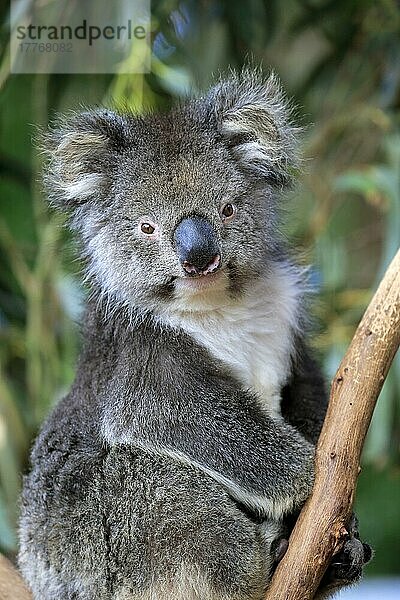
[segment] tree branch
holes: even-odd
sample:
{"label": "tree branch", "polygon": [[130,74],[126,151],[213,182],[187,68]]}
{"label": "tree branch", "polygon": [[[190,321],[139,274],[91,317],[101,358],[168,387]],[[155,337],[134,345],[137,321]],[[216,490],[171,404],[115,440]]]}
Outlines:
{"label": "tree branch", "polygon": [[357,478],[360,471],[359,461],[364,441],[378,396],[400,342],[400,249],[394,258],[369,305],[358,327],[351,343],[332,382],[329,406],[316,451],[316,473],[313,491],[302,511],[291,535],[287,552],[276,570],[265,600],[309,600],[313,598],[323,575],[332,557],[342,546],[351,513]]}
{"label": "tree branch", "polygon": [[32,597],[28,589],[19,574],[10,561],[0,554],[0,600],[32,600]]}

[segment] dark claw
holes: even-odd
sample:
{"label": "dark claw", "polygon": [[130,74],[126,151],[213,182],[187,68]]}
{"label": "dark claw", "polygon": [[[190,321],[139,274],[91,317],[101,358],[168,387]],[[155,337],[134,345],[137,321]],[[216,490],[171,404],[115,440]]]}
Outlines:
{"label": "dark claw", "polygon": [[373,555],[373,551],[370,545],[366,543],[363,543],[364,555],[364,564],[366,564],[372,559]]}
{"label": "dark claw", "polygon": [[274,555],[274,561],[275,563],[279,563],[282,559],[286,552],[288,547],[288,540],[284,538],[281,538],[277,544]]}

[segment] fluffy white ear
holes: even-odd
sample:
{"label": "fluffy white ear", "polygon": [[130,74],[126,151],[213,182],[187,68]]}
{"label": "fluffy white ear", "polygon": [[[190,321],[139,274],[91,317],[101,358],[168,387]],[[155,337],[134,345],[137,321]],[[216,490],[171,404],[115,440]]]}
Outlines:
{"label": "fluffy white ear", "polygon": [[298,161],[296,135],[299,130],[290,123],[291,109],[276,75],[272,73],[265,80],[257,70],[246,69],[241,74],[233,74],[229,79],[221,81],[211,89],[206,99],[215,115],[218,129],[244,168],[257,175],[266,178],[270,183],[281,186],[290,181],[292,172]]}
{"label": "fluffy white ear", "polygon": [[50,202],[59,207],[71,208],[88,200],[100,197],[108,189],[110,169],[115,155],[123,144],[124,123],[122,117],[111,111],[105,110],[98,110],[74,115],[67,119],[61,120],[43,136],[41,146],[48,157],[48,161],[44,176],[44,181]]}

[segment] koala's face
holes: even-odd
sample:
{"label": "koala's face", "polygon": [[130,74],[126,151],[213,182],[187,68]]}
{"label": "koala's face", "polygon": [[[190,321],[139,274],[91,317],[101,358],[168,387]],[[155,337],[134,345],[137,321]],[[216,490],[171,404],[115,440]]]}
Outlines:
{"label": "koala's face", "polygon": [[268,270],[268,262],[276,250],[276,187],[285,184],[293,153],[293,130],[288,125],[279,87],[273,77],[262,83],[248,73],[215,86],[204,99],[194,101],[165,115],[138,117],[103,111],[81,114],[51,134],[52,149],[47,179],[50,196],[54,203],[68,205],[72,210],[72,226],[81,233],[90,278],[103,294],[111,296],[114,302],[160,313],[169,310],[194,310],[225,303],[228,298],[239,297],[254,280]]}

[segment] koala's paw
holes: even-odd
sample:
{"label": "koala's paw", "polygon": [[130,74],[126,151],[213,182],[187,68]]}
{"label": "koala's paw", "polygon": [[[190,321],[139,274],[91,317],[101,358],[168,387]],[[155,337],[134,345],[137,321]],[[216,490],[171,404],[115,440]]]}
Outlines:
{"label": "koala's paw", "polygon": [[353,515],[349,524],[348,529],[349,533],[342,549],[339,553],[333,556],[332,561],[325,574],[323,580],[324,584],[329,586],[339,586],[354,583],[361,577],[363,566],[371,560],[373,552],[369,545],[360,541],[358,529],[358,521],[355,515]]}

